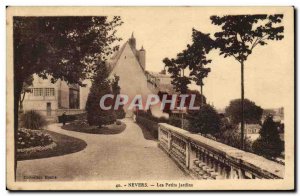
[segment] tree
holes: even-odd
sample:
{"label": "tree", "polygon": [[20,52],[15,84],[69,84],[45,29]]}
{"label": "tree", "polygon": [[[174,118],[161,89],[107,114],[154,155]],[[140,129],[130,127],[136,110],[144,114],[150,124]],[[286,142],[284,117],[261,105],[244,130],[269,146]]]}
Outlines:
{"label": "tree", "polygon": [[[259,106],[258,106],[253,102],[247,99],[245,99],[244,102],[244,122],[250,124],[260,124],[263,112],[263,109]],[[231,123],[235,124],[236,125],[241,122],[242,118],[242,108],[241,99],[235,99],[230,102],[229,107],[228,105],[225,109],[225,115],[230,118]]]}
{"label": "tree", "polygon": [[[176,92],[180,92],[182,94],[186,94],[188,90],[188,85],[191,84],[190,78],[189,77],[185,75],[185,69],[187,68],[187,64],[185,64],[181,61],[178,61],[178,59],[173,59],[165,58],[163,61],[164,64],[167,69],[168,73],[170,73],[172,79],[171,84],[173,84],[176,91]],[[180,56],[184,54],[183,53],[181,53],[176,56]]]}
{"label": "tree", "polygon": [[32,84],[34,79],[33,76],[31,76],[26,79],[25,80],[23,83],[21,95],[19,103],[19,109],[22,113],[23,109],[23,102],[25,98],[26,93],[30,92],[30,88],[29,88]]}
{"label": "tree", "polygon": [[[121,89],[119,85],[119,83],[120,77],[115,74],[113,79],[111,81],[112,91],[114,95],[114,102],[115,104],[116,100],[117,95],[119,95],[121,91]],[[125,112],[123,107],[125,106],[122,105],[120,106],[119,106],[115,112],[118,119],[122,119],[125,118],[126,113]]]}
{"label": "tree", "polygon": [[[90,77],[97,69],[97,65],[103,65],[95,62],[105,61],[108,55],[119,47],[113,46],[115,42],[121,40],[115,36],[117,26],[122,24],[121,18],[117,16],[110,20],[105,16],[95,17],[71,17],[14,17],[13,22],[13,42],[14,74],[14,93],[15,137],[17,134],[19,105],[24,82],[34,74],[44,78],[50,77],[52,82],[61,79],[69,83],[78,84],[83,86],[83,80]],[[16,161],[15,163],[15,171],[16,169]]]}
{"label": "tree", "polygon": [[[204,78],[206,78],[211,70],[210,68],[204,67],[208,64],[212,62],[212,60],[211,59],[207,59],[207,55],[214,47],[214,40],[211,39],[209,34],[205,34],[195,29],[193,29],[192,38],[193,42],[191,45],[187,45],[187,51],[186,49],[187,56],[188,57],[182,60],[186,60],[189,62],[185,62],[188,64],[190,71],[191,69],[190,75],[193,81],[195,81],[196,85],[200,85],[200,92],[202,96],[203,94]],[[202,101],[201,99],[200,105],[201,105],[205,104],[203,99]]]}
{"label": "tree", "polygon": [[285,37],[283,35],[284,27],[280,26],[283,16],[282,14],[276,14],[272,15],[237,15],[215,16],[211,16],[212,24],[223,27],[221,31],[215,33],[217,47],[220,49],[220,54],[225,56],[224,58],[228,57],[232,57],[240,63],[241,67],[241,106],[242,110],[241,127],[241,141],[242,149],[244,149],[244,69],[245,61],[247,61],[249,55],[252,54],[254,48],[260,45],[263,46],[267,44],[267,41],[274,40],[281,40]]}
{"label": "tree", "polygon": [[211,106],[207,104],[205,104],[200,108],[199,112],[195,113],[193,116],[189,115],[188,118],[190,122],[190,126],[189,130],[192,132],[196,133],[209,134],[214,135],[220,131],[221,121],[220,117],[216,110]]}
{"label": "tree", "polygon": [[110,82],[108,78],[109,73],[108,72],[106,66],[102,66],[97,72],[93,79],[92,85],[89,93],[86,105],[87,116],[87,120],[90,126],[91,125],[96,125],[100,127],[103,125],[111,124],[116,121],[116,117],[113,106],[114,100],[112,99],[106,99],[105,106],[112,106],[110,110],[105,110],[99,106],[101,97],[108,94],[112,94]]}
{"label": "tree", "polygon": [[275,158],[281,155],[281,154],[284,149],[284,143],[280,138],[279,132],[275,123],[272,116],[268,116],[264,122],[260,131],[260,137],[256,140],[254,142],[252,147],[255,153],[259,155],[265,156],[267,158]]}

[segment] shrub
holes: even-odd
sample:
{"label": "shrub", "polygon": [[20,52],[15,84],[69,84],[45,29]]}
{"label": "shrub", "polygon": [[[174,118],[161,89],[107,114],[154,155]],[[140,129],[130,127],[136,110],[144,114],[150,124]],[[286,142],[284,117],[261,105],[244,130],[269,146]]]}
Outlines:
{"label": "shrub", "polygon": [[126,115],[126,113],[122,107],[121,109],[119,109],[115,111],[117,119],[124,119]]}
{"label": "shrub", "polygon": [[41,146],[46,146],[54,142],[50,135],[46,134],[43,133],[37,130],[33,130],[22,128],[21,127],[18,131],[17,136],[17,148],[20,149],[28,148],[32,147]]}
{"label": "shrub", "polygon": [[280,156],[282,152],[284,149],[284,143],[280,138],[279,131],[278,131],[276,123],[273,121],[273,117],[272,116],[268,116],[264,122],[260,131],[260,136],[253,144],[253,149],[256,154],[264,156],[267,158],[274,158]]}
{"label": "shrub", "polygon": [[[258,106],[253,102],[247,99],[245,99],[244,102],[244,119],[245,123],[254,124],[260,124],[260,121],[263,113],[263,109],[259,106]],[[241,99],[235,99],[230,102],[229,107],[228,105],[225,109],[225,115],[230,118],[230,120],[233,124],[237,124],[241,122],[241,110],[242,112],[241,103]]]}
{"label": "shrub", "polygon": [[213,135],[219,132],[220,131],[221,121],[220,117],[216,110],[211,106],[207,104],[205,105],[204,105],[200,108],[199,112],[192,114],[194,115],[189,115],[190,125],[189,131],[196,133],[209,134]]}
{"label": "shrub", "polygon": [[31,110],[32,111],[28,111],[21,115],[21,122],[20,127],[23,127],[29,129],[40,129],[47,125],[47,121],[45,119],[42,115],[35,111]]}
{"label": "shrub", "polygon": [[[87,115],[87,120],[90,126],[91,125],[95,125],[101,127],[104,125],[110,124],[114,123],[116,119],[116,115],[112,106],[110,110],[103,110],[99,105],[99,101],[101,97],[107,94],[112,94],[110,83],[108,79],[108,72],[105,66],[99,68],[94,77],[93,80],[92,86],[91,86],[86,105]],[[108,100],[105,104],[106,105],[113,105],[113,100],[109,99]]]}
{"label": "shrub", "polygon": [[[217,141],[219,141],[220,142],[236,148],[239,148],[240,150],[241,144],[241,133],[236,129],[230,129],[225,131],[224,131],[218,134],[217,137]],[[247,138],[245,138],[244,145],[245,148],[244,149],[245,151],[252,152],[252,142]]]}
{"label": "shrub", "polygon": [[122,124],[121,121],[117,120],[116,123],[116,125],[121,125]]}
{"label": "shrub", "polygon": [[138,124],[140,124],[148,130],[155,139],[158,139],[158,122],[156,122],[141,116],[137,116],[137,120],[136,118]]}
{"label": "shrub", "polygon": [[179,118],[175,116],[171,115],[169,118],[169,124],[170,124],[177,127],[181,127],[181,122],[180,118]]}

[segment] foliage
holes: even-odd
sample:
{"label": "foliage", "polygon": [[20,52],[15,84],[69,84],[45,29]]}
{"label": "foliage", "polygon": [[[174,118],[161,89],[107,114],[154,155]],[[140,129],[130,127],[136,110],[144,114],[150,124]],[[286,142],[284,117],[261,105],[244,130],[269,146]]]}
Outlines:
{"label": "foliage", "polygon": [[[119,83],[120,77],[115,74],[113,79],[111,81],[112,91],[114,95],[114,102],[115,104],[116,100],[117,95],[119,95],[121,91],[121,89],[119,85]],[[125,118],[126,114],[124,109],[124,105],[120,105],[122,106],[119,106],[115,112],[117,117],[117,119],[121,119]]]}
{"label": "foliage", "polygon": [[137,116],[136,121],[139,124],[146,128],[151,134],[155,139],[158,139],[158,122],[156,121],[151,120],[144,116]]}
{"label": "foliage", "polygon": [[280,156],[282,152],[284,149],[284,143],[280,138],[278,128],[276,124],[273,120],[273,116],[268,116],[264,122],[260,131],[260,136],[253,144],[253,149],[255,153],[264,156],[268,158],[274,158]]}
{"label": "foliage", "polygon": [[27,77],[23,83],[22,90],[21,94],[22,92],[22,96],[21,96],[19,101],[20,111],[24,110],[23,109],[23,102],[25,98],[26,93],[30,92],[30,88],[29,87],[33,84],[33,80],[34,80],[33,76],[29,76],[28,79]]}
{"label": "foliage", "polygon": [[[180,62],[176,59],[172,59],[166,58],[162,61],[170,74],[172,79],[171,84],[174,85],[176,92],[180,92],[182,94],[186,94],[186,93],[188,89],[188,85],[191,84],[191,79],[183,73],[187,67],[187,64]],[[182,54],[178,54],[177,57],[185,54],[180,53]]]}
{"label": "foliage", "polygon": [[99,61],[104,62],[106,59],[118,47],[111,47],[112,44],[120,39],[115,36],[115,28],[122,24],[120,17],[116,16],[110,21],[106,16],[94,17],[75,17],[14,17],[14,61],[16,78],[22,81],[32,75],[37,74],[45,79],[49,73],[53,78],[53,82],[57,79],[62,79],[72,83],[82,84],[82,79],[86,78],[88,73],[95,70]]}
{"label": "foliage", "polygon": [[[241,133],[237,130],[239,129],[228,129],[224,131],[221,131],[217,136],[217,140],[220,142],[236,148],[241,148],[241,142],[240,137],[241,139]],[[244,148],[243,150],[250,152],[252,152],[252,143],[250,139],[246,138],[244,140]]]}
{"label": "foliage", "polygon": [[214,16],[210,17],[213,25],[221,26],[222,30],[214,34],[216,47],[220,49],[220,55],[224,55],[224,58],[228,57],[232,57],[240,63],[241,67],[241,100],[242,104],[241,109],[241,145],[243,149],[244,143],[244,103],[244,63],[247,59],[250,54],[252,54],[254,48],[259,45],[263,46],[266,45],[268,40],[281,40],[285,37],[283,35],[284,27],[279,25],[282,21],[283,15],[281,14],[269,15],[236,15]]}
{"label": "foliage", "polygon": [[142,116],[140,117],[146,118],[152,121],[159,123],[168,123],[168,119],[167,119],[164,117],[160,117],[160,118],[153,116],[150,112],[142,110],[139,110],[134,112],[137,117]]}
{"label": "foliage", "polygon": [[42,133],[42,132],[36,130],[32,130],[23,128],[20,128],[17,133],[17,148],[20,149],[28,148],[32,147],[41,146],[46,146],[54,142],[50,135]]}
{"label": "foliage", "polygon": [[266,45],[268,40],[281,40],[285,37],[283,35],[284,27],[279,25],[282,22],[283,16],[282,14],[276,14],[274,15],[237,15],[215,16],[211,16],[212,24],[222,27],[222,31],[215,33],[217,47],[220,49],[220,54],[225,56],[225,58],[230,56],[234,57],[237,61],[242,62],[247,60],[247,58],[252,52],[255,47],[259,45],[263,46]]}
{"label": "foliage", "polygon": [[[110,83],[108,79],[108,72],[106,67],[105,66],[97,70],[95,77],[93,78],[93,82],[89,93],[86,105],[87,116],[87,120],[90,126],[91,125],[96,125],[100,127],[103,125],[111,124],[115,122],[116,118],[116,115],[112,107],[108,110],[103,110],[100,106],[99,104],[101,97],[107,94],[112,94]],[[114,106],[113,105],[113,100],[109,99],[105,99],[107,100],[105,104],[106,105]]]}
{"label": "foliage", "polygon": [[[259,106],[258,106],[253,102],[247,99],[245,99],[244,102],[244,121],[249,124],[260,124],[261,118],[263,113],[263,109]],[[228,105],[225,109],[225,115],[230,118],[231,123],[236,124],[240,123],[241,121],[242,112],[241,105],[241,99],[235,99],[230,102],[229,107]]]}
{"label": "foliage", "polygon": [[196,133],[209,134],[213,135],[218,133],[220,131],[221,121],[220,117],[216,110],[211,106],[207,104],[201,107],[198,113],[196,113],[193,115],[188,116],[188,118],[190,121],[190,126],[189,130],[192,132]]}
{"label": "foliage", "polygon": [[[203,95],[204,78],[206,78],[211,70],[210,68],[206,67],[205,66],[213,61],[211,59],[207,59],[207,54],[213,49],[215,44],[213,39],[212,41],[209,34],[205,34],[195,29],[193,29],[192,38],[193,38],[193,42],[192,44],[187,46],[187,50],[186,51],[188,55],[187,59],[186,59],[189,66],[191,79],[198,85],[201,87],[201,95]],[[200,105],[205,104],[203,99]]]}
{"label": "foliage", "polygon": [[104,134],[108,135],[113,134],[118,134],[125,130],[126,126],[125,124],[118,120],[115,121],[117,122],[108,125],[104,125],[101,127],[100,127],[96,125],[89,125],[89,122],[88,124],[87,120],[82,119],[80,120],[76,120],[61,127],[66,130],[84,133],[95,134]]}
{"label": "foliage", "polygon": [[[211,59],[207,59],[206,55],[215,47],[214,40],[211,39],[209,34],[205,34],[193,28],[192,33],[192,41],[193,39],[192,45],[188,44],[186,49],[179,53],[177,55],[176,59],[172,59],[166,58],[163,61],[168,71],[171,75],[172,80],[172,84],[175,86],[175,90],[183,94],[187,93],[188,89],[188,85],[191,84],[191,81],[195,81],[195,83],[201,87],[201,96],[202,94],[204,84],[203,79],[207,77],[211,69],[204,67],[208,64],[211,63]],[[189,72],[189,75],[184,75],[184,71],[188,68]],[[205,104],[203,99],[200,103]]]}
{"label": "foliage", "polygon": [[[100,16],[76,17],[72,16],[62,17],[54,17],[14,17],[13,24],[13,39],[14,75],[14,98],[15,117],[17,120],[19,106],[24,83],[35,74],[43,78],[50,77],[52,82],[61,79],[69,83],[83,85],[83,80],[92,76],[99,66],[104,66],[104,62],[111,53],[119,48],[114,46],[115,42],[120,40],[116,35],[116,28],[122,24],[121,18],[117,15],[110,20],[105,16]],[[16,119],[15,128],[19,125]]]}
{"label": "foliage", "polygon": [[38,113],[38,112],[31,110],[32,111],[28,111],[21,115],[21,119],[20,117],[21,122],[20,127],[23,127],[28,129],[32,129],[37,130],[35,129],[40,129],[47,125],[47,121],[46,121],[45,117]]}
{"label": "foliage", "polygon": [[123,123],[121,121],[117,120],[116,123],[116,125],[121,125]]}
{"label": "foliage", "polygon": [[168,123],[176,127],[182,128],[181,127],[181,119],[179,118],[174,115],[170,115],[169,120],[169,122]]}

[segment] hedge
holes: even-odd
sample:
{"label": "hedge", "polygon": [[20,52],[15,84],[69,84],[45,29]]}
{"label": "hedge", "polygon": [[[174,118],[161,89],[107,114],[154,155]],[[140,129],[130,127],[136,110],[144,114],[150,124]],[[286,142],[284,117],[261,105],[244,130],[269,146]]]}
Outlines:
{"label": "hedge", "polygon": [[153,121],[141,116],[137,116],[136,118],[136,122],[139,124],[140,124],[148,130],[155,139],[158,139],[158,122]]}

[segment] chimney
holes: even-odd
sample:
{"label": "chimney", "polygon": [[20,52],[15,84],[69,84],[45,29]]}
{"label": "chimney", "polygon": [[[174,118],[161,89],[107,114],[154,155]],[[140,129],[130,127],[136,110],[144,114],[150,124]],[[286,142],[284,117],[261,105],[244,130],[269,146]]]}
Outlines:
{"label": "chimney", "polygon": [[130,39],[129,38],[129,43],[132,49],[136,50],[136,39],[134,37],[133,31]]}
{"label": "chimney", "polygon": [[146,67],[144,66],[146,66],[145,61],[146,56],[146,52],[143,47],[142,45],[142,47],[139,51],[139,55],[138,56],[139,62],[143,69],[144,71]]}

